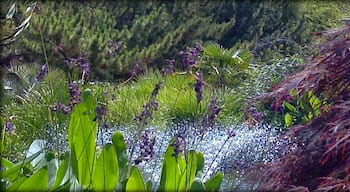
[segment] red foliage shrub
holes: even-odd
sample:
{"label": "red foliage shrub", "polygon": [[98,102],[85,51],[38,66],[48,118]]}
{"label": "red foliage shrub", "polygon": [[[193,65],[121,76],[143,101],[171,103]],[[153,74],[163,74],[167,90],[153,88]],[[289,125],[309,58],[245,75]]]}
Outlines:
{"label": "red foliage shrub", "polygon": [[284,81],[273,89],[270,93],[254,98],[254,101],[259,101],[265,103],[272,103],[285,95],[289,94],[290,90],[297,89],[305,93],[311,89],[315,94],[320,95],[332,106],[323,111],[322,115],[314,119],[309,123],[295,126],[289,129],[286,134],[297,138],[301,145],[296,150],[282,158],[280,161],[269,164],[261,172],[262,183],[258,190],[268,191],[350,191],[350,28],[348,27],[343,29],[330,32],[324,34],[327,42],[321,45],[319,54],[313,56],[305,69],[298,73],[289,77]]}

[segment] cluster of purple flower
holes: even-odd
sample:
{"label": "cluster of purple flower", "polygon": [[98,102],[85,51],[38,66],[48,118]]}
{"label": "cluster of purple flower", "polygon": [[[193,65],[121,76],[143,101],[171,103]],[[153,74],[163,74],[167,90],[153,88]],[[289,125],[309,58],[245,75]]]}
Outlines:
{"label": "cluster of purple flower", "polygon": [[176,158],[177,158],[179,154],[183,154],[185,151],[186,144],[186,140],[183,136],[179,134],[179,135],[176,136],[174,141],[169,145],[173,147],[174,147],[174,152],[173,156]]}
{"label": "cluster of purple flower", "polygon": [[40,70],[39,72],[35,77],[36,80],[38,81],[42,81],[45,76],[48,72],[48,67],[45,63],[44,65],[42,65]]}
{"label": "cluster of purple flower", "polygon": [[156,140],[155,134],[153,130],[148,129],[143,132],[143,134],[141,134],[141,137],[140,142],[141,140],[140,147],[140,155],[135,161],[135,163],[136,165],[142,162],[142,161],[146,161],[152,158],[154,155],[155,154],[154,147]]}
{"label": "cluster of purple flower", "polygon": [[182,63],[185,70],[190,71],[191,71],[192,67],[196,65],[201,52],[203,51],[203,47],[201,45],[197,44],[192,48],[188,48],[186,52],[182,51],[179,52],[179,55],[183,56],[183,63]]}
{"label": "cluster of purple flower", "polygon": [[203,78],[203,74],[204,73],[201,72],[197,73],[196,81],[195,85],[194,85],[197,98],[197,103],[200,103],[203,99],[203,90],[205,83]]}
{"label": "cluster of purple flower", "polygon": [[162,75],[165,76],[169,74],[170,75],[174,73],[175,73],[175,67],[174,69],[175,61],[176,60],[167,59],[166,62],[167,66],[166,64],[166,68],[163,68],[162,71]]}
{"label": "cluster of purple flower", "polygon": [[64,58],[66,63],[70,69],[74,68],[75,67],[79,67],[83,72],[83,79],[86,79],[89,75],[91,72],[91,66],[88,61],[87,56],[87,54],[83,52],[84,53],[81,53],[75,57],[67,58],[66,54],[64,53],[63,46],[65,46],[61,43],[60,43],[54,48],[54,52],[56,52],[62,54]]}
{"label": "cluster of purple flower", "polygon": [[69,68],[78,67],[83,71],[83,78],[86,79],[89,75],[91,72],[91,67],[89,63],[88,62],[86,54],[83,53],[79,55],[78,56],[67,59],[66,62],[69,67]]}
{"label": "cluster of purple flower", "polygon": [[60,102],[58,102],[56,103],[51,106],[50,105],[50,110],[54,112],[60,111],[61,112],[65,114],[69,114],[71,111],[71,106],[68,105],[68,106]]}
{"label": "cluster of purple flower", "polygon": [[66,114],[70,113],[74,106],[79,103],[81,102],[81,97],[82,93],[80,89],[78,84],[73,82],[74,83],[70,83],[69,87],[70,91],[70,103],[68,106],[60,102],[58,102],[50,106],[51,111],[55,111],[53,112],[59,111],[64,112],[62,113]]}
{"label": "cluster of purple flower", "polygon": [[69,84],[70,94],[70,104],[72,107],[73,108],[74,106],[82,101],[81,99],[82,91],[80,89],[78,84],[73,82]]}
{"label": "cluster of purple flower", "polygon": [[206,124],[212,125],[219,114],[223,108],[218,106],[218,100],[216,96],[215,95],[209,103],[208,106],[209,115],[206,118]]}
{"label": "cluster of purple flower", "polygon": [[96,109],[96,118],[99,122],[100,121],[102,120],[105,115],[106,117],[107,112],[106,107],[101,105],[99,106],[97,106]]}
{"label": "cluster of purple flower", "polygon": [[140,114],[135,117],[135,119],[138,124],[138,125],[143,126],[147,125],[147,121],[148,119],[152,119],[153,115],[153,111],[157,110],[159,105],[157,101],[151,100],[144,105],[142,110]]}
{"label": "cluster of purple flower", "polygon": [[12,121],[5,121],[5,126],[4,124],[5,128],[5,131],[10,133],[14,133],[16,129],[16,127],[13,123]]}
{"label": "cluster of purple flower", "polygon": [[159,105],[157,101],[156,102],[156,98],[159,93],[159,91],[162,86],[162,82],[159,82],[155,87],[153,91],[152,92],[150,100],[144,105],[140,114],[135,117],[135,119],[139,126],[143,126],[147,125],[147,120],[152,118],[153,116],[153,111],[155,111],[158,109]]}

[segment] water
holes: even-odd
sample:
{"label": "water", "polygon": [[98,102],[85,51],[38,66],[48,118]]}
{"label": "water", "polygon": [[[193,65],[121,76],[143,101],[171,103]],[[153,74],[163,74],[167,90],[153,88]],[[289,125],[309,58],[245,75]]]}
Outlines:
{"label": "water", "polygon": [[[203,152],[205,160],[204,174],[205,173],[204,181],[213,176],[217,171],[221,171],[225,175],[221,190],[226,191],[234,188],[243,190],[254,189],[254,183],[249,183],[242,178],[243,173],[253,166],[259,163],[265,163],[277,160],[287,153],[293,150],[297,146],[293,142],[292,138],[281,137],[282,132],[279,128],[263,125],[265,126],[250,127],[246,124],[242,124],[237,126],[221,126],[217,125],[212,127],[202,127],[192,123],[180,123],[164,129],[157,127],[148,127],[147,130],[152,130],[156,140],[154,147],[155,151],[153,158],[138,165],[142,171],[145,179],[152,181],[154,186],[158,186],[162,167],[163,156],[172,137],[179,134],[185,137],[187,150],[193,149]],[[117,127],[112,129],[108,129],[98,136],[98,142],[100,146],[103,143],[109,143],[112,135],[116,131],[122,131],[126,139],[130,141],[135,140],[131,137],[133,134],[130,128],[121,127]],[[136,159],[140,154],[140,150],[139,145],[136,145],[136,149],[132,159]],[[228,139],[228,130],[234,130],[235,136]]]}

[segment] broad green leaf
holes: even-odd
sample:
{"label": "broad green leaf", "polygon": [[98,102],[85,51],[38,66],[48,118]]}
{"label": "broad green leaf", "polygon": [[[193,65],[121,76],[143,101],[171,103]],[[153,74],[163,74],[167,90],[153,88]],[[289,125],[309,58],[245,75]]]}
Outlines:
{"label": "broad green leaf", "polygon": [[70,191],[71,185],[71,183],[69,182],[67,182],[57,188],[56,189],[52,189],[51,191],[60,192],[65,192]]}
{"label": "broad green leaf", "polygon": [[291,113],[286,113],[284,118],[285,122],[285,124],[288,128],[289,127],[293,124],[293,119],[291,115],[289,114]]}
{"label": "broad green leaf", "polygon": [[182,175],[181,179],[180,184],[177,190],[180,191],[184,191],[189,190],[194,179],[196,174],[197,168],[197,155],[195,151],[191,150],[187,155],[186,163],[186,167]]}
{"label": "broad green leaf", "polygon": [[83,192],[84,190],[84,186],[80,184],[76,178],[75,177],[71,177],[69,183],[69,190],[67,191],[71,191],[78,192],[78,191]]}
{"label": "broad green leaf", "polygon": [[205,185],[203,183],[200,178],[195,178],[191,186],[191,191],[206,191],[205,189]]}
{"label": "broad green leaf", "polygon": [[290,95],[293,97],[297,96],[299,94],[297,89],[293,89],[290,91]]}
{"label": "broad green leaf", "polygon": [[137,167],[133,167],[131,173],[131,174],[128,180],[126,187],[126,191],[138,191],[142,192],[143,191],[147,191],[147,187],[141,174],[138,168]]}
{"label": "broad green leaf", "polygon": [[311,89],[310,92],[309,90],[307,94],[308,98],[310,98],[314,95]]}
{"label": "broad green leaf", "polygon": [[153,191],[153,185],[151,181],[149,181],[146,183],[147,191],[151,191],[149,192]]}
{"label": "broad green leaf", "polygon": [[313,110],[316,111],[321,107],[321,103],[320,99],[319,99],[315,96],[313,95],[310,99],[310,104]]}
{"label": "broad green leaf", "polygon": [[217,173],[217,174],[206,182],[205,181],[205,185],[206,191],[219,191],[220,189],[221,184],[223,180],[223,174],[220,172]]}
{"label": "broad green leaf", "polygon": [[51,190],[54,190],[61,187],[61,185],[67,182],[63,180],[66,174],[67,170],[69,166],[69,153],[66,153],[63,160],[61,162],[59,167],[57,171],[55,183],[51,186]]}
{"label": "broad green leaf", "polygon": [[[25,160],[20,162],[16,164],[15,164],[4,171],[1,172],[1,178],[7,178],[11,176],[13,173],[14,178],[16,178],[18,177],[20,173],[20,169],[24,167],[28,164],[39,155],[43,152],[41,151],[40,151],[35,154],[34,154],[30,157],[25,159]],[[4,158],[3,160],[2,158],[2,162],[5,162]],[[10,183],[11,182],[14,180],[10,179]]]}
{"label": "broad green leaf", "polygon": [[74,173],[79,182],[83,185],[87,185],[90,183],[93,169],[93,162],[95,158],[95,151],[96,143],[95,143],[97,131],[97,125],[94,120],[95,116],[95,111],[93,98],[85,90],[84,95],[84,101],[76,106],[72,113],[70,122],[69,126],[68,135],[69,144],[71,149],[71,162]]}
{"label": "broad green leaf", "polygon": [[197,154],[197,167],[196,176],[201,177],[203,173],[204,165],[204,157],[203,153],[199,152],[195,153]]}
{"label": "broad green leaf", "polygon": [[23,177],[25,176],[21,177],[15,180],[15,182],[11,184],[8,188],[5,189],[8,191],[19,191],[18,189],[20,186],[21,185],[29,178],[27,177]]}
{"label": "broad green leaf", "polygon": [[[183,172],[186,166],[185,161],[180,153],[176,159],[175,154],[174,148],[170,145],[169,145],[165,154],[164,157],[161,176],[160,185],[158,191],[176,191],[180,183],[180,180]],[[173,140],[169,143],[173,143],[175,139],[171,139]]]}
{"label": "broad green leaf", "polygon": [[119,171],[118,166],[118,161],[116,153],[112,144],[108,144],[103,147],[103,148],[101,153],[97,159],[94,166],[92,182],[93,186],[93,189],[97,191],[111,191],[115,190],[118,184]]}
{"label": "broad green leaf", "polygon": [[299,104],[300,102],[300,107],[304,113],[304,114],[308,114],[306,113],[312,111],[312,109],[307,102],[304,102],[308,100],[300,100]]}
{"label": "broad green leaf", "polygon": [[4,158],[1,158],[1,166],[6,167],[4,168],[8,168],[14,166],[15,164],[8,160]]}
{"label": "broad green leaf", "polygon": [[18,191],[33,191],[31,192],[38,191],[46,191],[48,188],[48,171],[47,167],[43,167],[30,177],[27,179],[19,186]]}
{"label": "broad green leaf", "polygon": [[305,115],[306,120],[309,121],[313,119],[314,118],[314,114],[311,112],[310,111],[307,115],[306,117]]}
{"label": "broad green leaf", "polygon": [[114,148],[117,154],[119,170],[119,180],[122,181],[126,181],[128,177],[129,171],[128,161],[127,152],[127,148],[122,132],[116,132],[113,136],[112,138],[112,142],[114,146]]}
{"label": "broad green leaf", "polygon": [[283,103],[286,108],[291,112],[293,113],[297,113],[297,110],[293,105],[286,101],[283,102]]}

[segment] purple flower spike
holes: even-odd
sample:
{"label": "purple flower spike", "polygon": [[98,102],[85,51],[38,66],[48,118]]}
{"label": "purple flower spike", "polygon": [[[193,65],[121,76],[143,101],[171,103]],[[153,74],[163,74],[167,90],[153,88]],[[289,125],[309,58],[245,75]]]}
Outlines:
{"label": "purple flower spike", "polygon": [[184,137],[180,135],[177,135],[174,142],[171,144],[170,145],[170,146],[174,147],[174,153],[173,155],[176,159],[178,156],[178,155],[185,152],[186,141]]}
{"label": "purple flower spike", "polygon": [[14,133],[16,129],[16,126],[12,123],[14,122],[8,121],[6,121],[5,124],[5,131],[10,133]]}
{"label": "purple flower spike", "polygon": [[213,124],[215,120],[221,111],[222,109],[222,107],[220,107],[216,104],[218,103],[217,98],[217,97],[214,96],[210,102],[208,106],[208,107],[210,114],[207,120],[208,124]]}
{"label": "purple flower spike", "polygon": [[167,59],[166,62],[167,66],[166,64],[166,68],[163,68],[162,71],[163,76],[170,74],[170,75],[174,73],[175,73],[174,64],[175,66],[175,60],[173,60]]}
{"label": "purple flower spike", "polygon": [[73,107],[77,104],[81,102],[81,97],[82,93],[80,89],[79,90],[79,86],[78,84],[73,82],[74,83],[70,83],[69,87],[70,91],[70,105]]}
{"label": "purple flower spike", "polygon": [[156,100],[156,98],[162,85],[162,82],[159,82],[155,87],[153,91],[152,92],[150,100],[144,105],[140,114],[135,117],[136,122],[141,126],[147,125],[147,120],[153,118],[153,111],[154,111],[158,110],[159,104]]}
{"label": "purple flower spike", "polygon": [[63,112],[64,114],[68,114],[70,113],[72,108],[69,106],[67,106],[59,102],[56,103],[51,106],[50,105],[50,110],[54,112]]}
{"label": "purple flower spike", "polygon": [[141,153],[139,157],[135,160],[135,164],[138,164],[142,162],[143,161],[147,161],[151,159],[154,155],[155,153],[154,146],[156,142],[156,139],[154,131],[150,130],[145,130],[143,134],[141,136],[141,140],[140,147]]}
{"label": "purple flower spike", "polygon": [[200,54],[203,50],[202,46],[198,44],[196,44],[196,46],[192,48],[188,48],[186,52],[182,51],[179,52],[179,55],[183,57],[183,63],[182,63],[185,70],[190,71],[191,71],[192,67],[196,65],[197,63],[198,57],[199,59]]}
{"label": "purple flower spike", "polygon": [[96,108],[96,119],[100,121],[104,118],[103,117],[107,115],[107,111],[105,106],[99,106],[97,107]]}
{"label": "purple flower spike", "polygon": [[197,95],[197,103],[200,103],[203,99],[203,89],[205,84],[204,81],[203,76],[203,72],[202,74],[201,72],[197,74],[196,84],[194,85],[195,87],[195,91]]}

